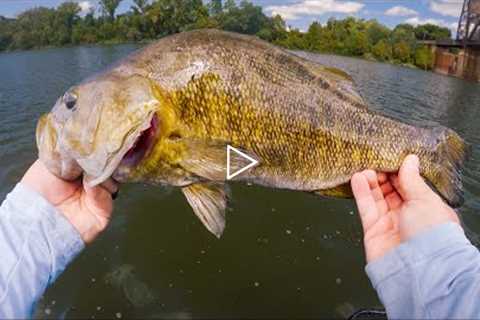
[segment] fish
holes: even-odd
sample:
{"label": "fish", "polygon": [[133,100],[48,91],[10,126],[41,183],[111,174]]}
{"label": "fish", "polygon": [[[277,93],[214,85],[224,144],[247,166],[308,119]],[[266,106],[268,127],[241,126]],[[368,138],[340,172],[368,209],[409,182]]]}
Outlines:
{"label": "fish", "polygon": [[[112,178],[122,183],[141,183],[179,187],[196,215],[210,232],[220,238],[225,228],[230,182],[243,182],[281,189],[297,190],[325,197],[352,198],[349,182],[354,173],[367,169],[385,172],[397,172],[404,158],[415,153],[420,159],[420,173],[449,205],[457,207],[463,203],[462,167],[469,147],[456,132],[440,125],[420,127],[401,122],[371,110],[357,90],[352,77],[342,70],[312,62],[255,37],[211,29],[203,29],[176,34],[161,39],[128,56],[101,73],[92,76],[68,89],[56,102],[52,110],[39,119],[36,134],[39,158],[53,174],[68,180],[82,179],[92,187]],[[257,165],[230,180],[226,180],[227,162],[226,148],[229,144],[257,161]],[[229,165],[235,170],[246,166],[246,159],[233,153]]]}

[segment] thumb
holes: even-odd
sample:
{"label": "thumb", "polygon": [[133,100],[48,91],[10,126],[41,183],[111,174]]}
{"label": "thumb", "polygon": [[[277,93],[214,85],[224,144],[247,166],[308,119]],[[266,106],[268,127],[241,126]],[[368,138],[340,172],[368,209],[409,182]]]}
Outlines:
{"label": "thumb", "polygon": [[422,198],[431,191],[430,189],[421,176],[419,170],[419,158],[415,155],[408,155],[405,159],[399,170],[397,186],[402,197],[405,201],[412,200],[420,199]]}

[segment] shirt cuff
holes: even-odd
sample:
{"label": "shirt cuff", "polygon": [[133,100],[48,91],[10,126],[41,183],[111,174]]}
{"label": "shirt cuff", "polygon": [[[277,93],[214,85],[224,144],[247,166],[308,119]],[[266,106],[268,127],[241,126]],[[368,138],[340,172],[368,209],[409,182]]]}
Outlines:
{"label": "shirt cuff", "polygon": [[41,223],[44,230],[44,234],[47,239],[49,249],[52,255],[52,265],[51,280],[54,280],[65,268],[83,249],[85,245],[79,233],[67,219],[50,203],[38,193],[21,183],[18,183],[8,197],[8,200],[17,205],[22,211],[22,218],[33,223],[35,220]]}
{"label": "shirt cuff", "polygon": [[381,258],[367,264],[365,268],[367,274],[375,289],[379,284],[404,269],[420,263],[423,261],[439,254],[446,249],[454,246],[463,245],[469,245],[470,241],[466,237],[462,228],[457,223],[449,222],[444,224],[438,225],[414,237],[408,241],[401,244]]}

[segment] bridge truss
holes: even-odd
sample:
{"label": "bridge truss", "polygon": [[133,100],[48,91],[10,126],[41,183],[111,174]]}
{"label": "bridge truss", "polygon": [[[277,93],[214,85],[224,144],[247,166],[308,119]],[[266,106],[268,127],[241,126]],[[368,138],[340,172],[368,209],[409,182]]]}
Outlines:
{"label": "bridge truss", "polygon": [[457,35],[457,40],[462,42],[465,44],[468,42],[474,42],[480,41],[480,0],[464,0],[462,11],[459,22],[458,26]]}

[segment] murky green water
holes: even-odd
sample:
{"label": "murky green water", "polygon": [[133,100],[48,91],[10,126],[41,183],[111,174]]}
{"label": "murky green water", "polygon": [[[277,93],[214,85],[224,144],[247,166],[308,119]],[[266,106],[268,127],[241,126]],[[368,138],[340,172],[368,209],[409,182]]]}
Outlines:
{"label": "murky green water", "polygon": [[[214,239],[196,219],[179,191],[138,185],[125,187],[116,203],[115,218],[107,232],[78,258],[53,287],[49,289],[37,310],[37,317],[91,318],[162,317],[174,318],[211,317],[259,318],[264,317],[342,317],[358,308],[378,306],[379,302],[365,275],[359,223],[352,201],[343,200],[325,200],[306,194],[242,185],[233,185],[233,204],[229,212],[226,233],[221,240]],[[355,78],[363,95],[370,103],[372,108],[408,122],[419,124],[436,122],[454,128],[473,145],[473,156],[467,164],[465,175],[467,201],[460,213],[473,240],[480,231],[480,187],[479,180],[480,152],[480,85],[421,71],[353,59],[330,56],[308,55],[312,59],[345,69]],[[49,110],[57,98],[71,85],[134,50],[134,45],[108,47],[83,47],[0,54],[0,199],[3,199],[35,157],[34,128],[38,115]]]}

